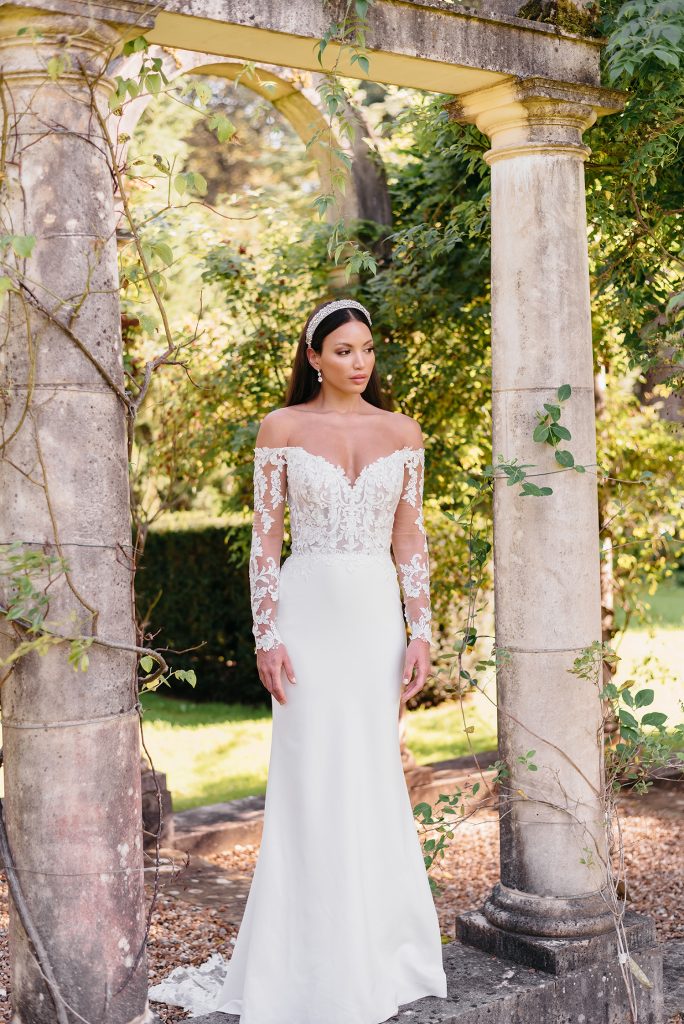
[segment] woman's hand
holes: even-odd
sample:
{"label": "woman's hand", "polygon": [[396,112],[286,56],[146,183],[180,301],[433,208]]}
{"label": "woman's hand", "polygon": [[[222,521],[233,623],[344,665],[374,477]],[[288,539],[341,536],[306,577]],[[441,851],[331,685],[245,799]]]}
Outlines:
{"label": "woman's hand", "polygon": [[256,654],[258,674],[263,685],[276,699],[282,705],[287,703],[284,694],[281,681],[281,669],[284,668],[289,681],[294,684],[296,680],[288,652],[284,644],[280,643],[270,650],[258,649]]}
{"label": "woman's hand", "polygon": [[[423,688],[427,679],[430,674],[431,664],[430,643],[426,640],[417,638],[409,642],[407,647],[404,667],[403,680],[404,689],[401,695],[401,701],[406,702]],[[415,668],[415,677],[412,682],[410,679]]]}

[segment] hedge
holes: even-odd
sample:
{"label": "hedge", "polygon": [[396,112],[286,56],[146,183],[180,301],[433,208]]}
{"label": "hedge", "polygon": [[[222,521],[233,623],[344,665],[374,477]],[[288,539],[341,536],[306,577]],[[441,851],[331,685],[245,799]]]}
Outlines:
{"label": "hedge", "polygon": [[147,621],[147,633],[155,634],[151,644],[163,651],[169,649],[168,661],[171,668],[195,669],[197,687],[173,679],[171,691],[163,686],[159,692],[200,701],[220,701],[253,704],[270,703],[270,697],[260,681],[256,669],[249,589],[248,560],[252,524],[217,524],[196,527],[150,531],[136,576],[136,599],[139,618]]}

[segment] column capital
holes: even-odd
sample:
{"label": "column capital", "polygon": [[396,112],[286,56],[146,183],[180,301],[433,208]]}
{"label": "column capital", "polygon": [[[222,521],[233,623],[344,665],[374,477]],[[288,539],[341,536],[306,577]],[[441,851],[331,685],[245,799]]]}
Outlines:
{"label": "column capital", "polygon": [[450,119],[463,123],[473,123],[490,138],[493,147],[484,154],[484,159],[490,164],[501,158],[535,152],[567,153],[583,160],[591,151],[582,141],[582,134],[601,116],[622,111],[627,94],[621,91],[588,85],[561,82],[540,77],[526,79],[511,78],[487,87],[462,94],[446,105]]}
{"label": "column capital", "polygon": [[[82,3],[75,3],[71,12],[68,5],[60,5],[59,9],[49,7],[52,0],[44,0],[45,6],[38,7],[33,4],[16,0],[3,6],[0,22],[0,63],[3,69],[3,77],[9,83],[39,85],[47,76],[47,63],[50,57],[68,50],[73,57],[77,57],[92,74],[100,74],[104,63],[117,54],[126,40],[142,33],[144,29],[154,26],[154,19],[148,12],[146,5],[133,4],[123,0],[119,9],[100,7],[95,13]],[[60,74],[60,82],[64,84],[80,78],[78,70],[68,65]]]}

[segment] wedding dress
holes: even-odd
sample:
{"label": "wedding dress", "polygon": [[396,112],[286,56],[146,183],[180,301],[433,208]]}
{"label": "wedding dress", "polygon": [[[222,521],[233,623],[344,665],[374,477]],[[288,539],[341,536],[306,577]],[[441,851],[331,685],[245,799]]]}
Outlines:
{"label": "wedding dress", "polygon": [[[399,1006],[428,995],[447,997],[440,930],[401,762],[398,722],[406,641],[405,616],[411,637],[432,640],[428,545],[423,520],[424,449],[407,446],[369,461],[353,482],[338,463],[297,445],[254,449],[254,514],[249,571],[256,648],[270,649],[282,641],[289,653],[296,681],[293,685],[282,669],[283,706],[272,696],[272,737],[261,844],[244,914],[230,960],[216,973],[217,955],[205,964],[211,982],[200,979],[197,968],[180,968],[175,1001],[194,1012],[220,1011],[240,1015],[240,1024],[381,1024],[397,1013]],[[280,566],[286,498],[290,509],[291,553]],[[164,999],[163,983],[149,996]]]}

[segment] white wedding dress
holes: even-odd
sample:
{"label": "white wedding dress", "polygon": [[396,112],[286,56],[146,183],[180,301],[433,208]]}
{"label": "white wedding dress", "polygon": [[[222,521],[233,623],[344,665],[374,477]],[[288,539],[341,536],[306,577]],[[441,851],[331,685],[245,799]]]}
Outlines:
{"label": "white wedding dress", "polygon": [[[290,656],[296,681],[293,685],[282,670],[285,705],[272,698],[272,738],[261,845],[243,917],[230,961],[216,955],[201,968],[180,968],[176,984],[150,990],[150,997],[183,1005],[194,1014],[211,1010],[240,1015],[240,1024],[381,1024],[397,1013],[399,1006],[425,996],[447,997],[440,930],[401,762],[398,725],[406,636],[399,581],[411,636],[432,639],[428,548],[422,515],[424,450],[407,446],[368,462],[353,483],[338,463],[295,445],[254,449],[254,516],[249,570],[256,646],[268,649],[283,641]],[[292,552],[280,566],[286,497],[290,510]]]}

